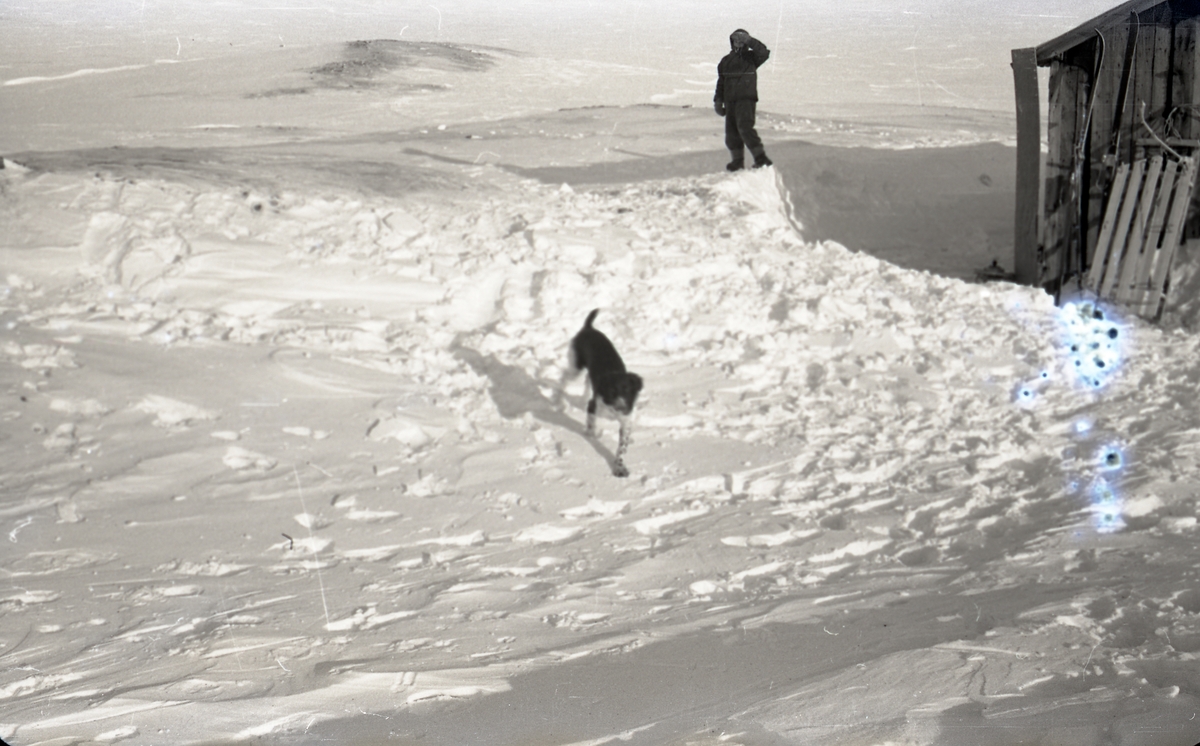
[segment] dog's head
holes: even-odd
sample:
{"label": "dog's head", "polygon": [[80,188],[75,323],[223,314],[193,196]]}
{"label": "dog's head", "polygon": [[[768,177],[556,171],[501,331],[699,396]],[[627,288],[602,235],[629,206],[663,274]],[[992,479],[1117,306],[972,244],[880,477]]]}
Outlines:
{"label": "dog's head", "polygon": [[610,376],[603,387],[597,386],[597,390],[601,395],[605,404],[623,415],[629,415],[632,411],[643,385],[643,381],[641,377],[633,373],[624,372]]}

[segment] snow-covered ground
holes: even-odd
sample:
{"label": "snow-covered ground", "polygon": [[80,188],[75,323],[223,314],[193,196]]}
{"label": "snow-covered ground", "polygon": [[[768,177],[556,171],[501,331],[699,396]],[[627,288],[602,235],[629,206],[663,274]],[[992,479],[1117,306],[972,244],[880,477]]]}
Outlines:
{"label": "snow-covered ground", "polygon": [[[778,168],[726,175],[717,119],[705,110],[660,106],[590,108],[479,121],[462,100],[441,110],[463,116],[387,133],[197,128],[186,143],[8,153],[0,179],[0,461],[0,736],[15,746],[35,743],[838,744],[1190,744],[1200,740],[1199,341],[1173,317],[1160,327],[1082,302],[1061,308],[1034,288],[963,282],[953,257],[1011,265],[1000,230],[979,226],[1011,215],[1004,128],[972,112],[888,122],[765,116],[764,132]],[[628,480],[611,475],[616,423],[584,436],[582,380],[569,385],[564,409],[553,406],[569,339],[590,309],[646,385],[636,413]],[[279,94],[290,111],[320,109],[321,96],[385,96],[359,86],[349,93]],[[857,241],[905,248],[898,264],[858,251]],[[456,86],[487,87],[475,69],[444,69]],[[436,47],[429,65],[455,66],[455,52]],[[878,215],[897,216],[893,242]]]}

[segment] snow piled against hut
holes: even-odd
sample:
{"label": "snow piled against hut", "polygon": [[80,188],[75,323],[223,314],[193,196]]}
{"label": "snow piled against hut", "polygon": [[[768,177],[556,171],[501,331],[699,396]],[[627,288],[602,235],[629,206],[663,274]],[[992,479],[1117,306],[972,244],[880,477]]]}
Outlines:
{"label": "snow piled against hut", "polygon": [[[1005,284],[979,285],[901,269],[832,242],[806,243],[772,169],[581,190],[540,184],[479,166],[471,189],[388,197],[327,189],[315,179],[267,188],[5,169],[2,320],[5,589],[0,591],[1,737],[20,743],[65,739],[154,743],[326,733],[423,734],[450,744],[496,727],[511,742],[535,740],[537,723],[489,704],[550,683],[587,688],[598,716],[555,719],[563,740],[665,742],[669,734],[736,733],[805,733],[810,743],[844,742],[848,735],[930,742],[960,726],[1001,724],[1079,740],[1161,717],[1182,724],[1199,699],[1200,602],[1195,592],[1200,342],[1085,303],[1059,309],[1041,291]],[[616,426],[584,437],[582,382],[570,385],[564,411],[553,406],[568,341],[591,308],[630,366],[646,379],[624,481],[609,473]],[[585,668],[614,659],[648,677],[662,654],[689,670],[636,703],[617,698]]]}

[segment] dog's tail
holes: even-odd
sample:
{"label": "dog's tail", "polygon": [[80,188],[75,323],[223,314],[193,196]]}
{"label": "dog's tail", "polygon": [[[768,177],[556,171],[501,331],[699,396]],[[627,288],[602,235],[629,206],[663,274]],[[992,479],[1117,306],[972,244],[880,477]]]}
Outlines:
{"label": "dog's tail", "polygon": [[594,320],[598,314],[601,309],[598,308],[591,311],[585,320],[584,329],[591,329]]}

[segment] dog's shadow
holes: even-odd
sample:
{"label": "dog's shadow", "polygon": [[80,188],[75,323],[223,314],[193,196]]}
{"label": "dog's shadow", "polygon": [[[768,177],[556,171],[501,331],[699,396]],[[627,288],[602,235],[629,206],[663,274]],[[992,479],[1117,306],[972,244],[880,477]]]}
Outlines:
{"label": "dog's shadow", "polygon": [[[543,394],[537,381],[520,367],[503,363],[493,355],[484,355],[456,341],[451,348],[455,358],[467,364],[479,374],[490,380],[489,393],[502,417],[506,419],[515,419],[523,417],[527,414],[544,423],[580,434],[606,462],[615,474],[615,454],[600,443],[598,438],[588,436],[584,424],[572,418]],[[582,397],[564,396],[564,400],[581,408],[586,408],[586,400]]]}

